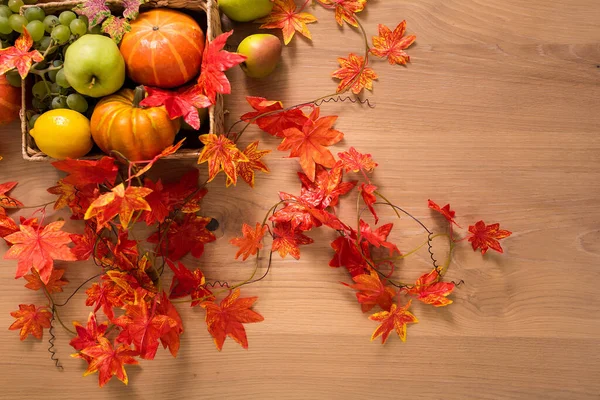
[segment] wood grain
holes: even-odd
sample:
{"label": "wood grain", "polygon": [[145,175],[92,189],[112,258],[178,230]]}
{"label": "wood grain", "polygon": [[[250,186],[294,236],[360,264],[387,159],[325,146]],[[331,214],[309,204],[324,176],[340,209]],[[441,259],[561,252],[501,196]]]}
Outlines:
{"label": "wood grain", "polygon": [[[489,254],[482,258],[465,246],[458,250],[448,276],[467,281],[454,296],[455,304],[442,310],[414,305],[420,323],[410,327],[406,344],[394,338],[384,346],[368,341],[375,324],[362,315],[351,293],[338,283],[348,277],[327,265],[331,255],[327,231],[311,234],[319,242],[303,251],[301,261],[278,260],[267,280],[246,289],[247,294],[260,296],[256,307],[265,317],[265,322],[248,326],[250,349],[246,352],[230,341],[219,354],[207,334],[200,310],[181,309],[187,327],[177,360],[160,351],[156,361],[129,368],[130,384],[126,387],[116,380],[100,391],[95,377],[81,378],[85,363],[70,358],[69,337],[60,330],[57,348],[65,372],[56,371],[48,357],[46,341],[19,342],[17,333],[0,328],[2,398],[93,399],[223,399],[598,399],[600,395],[600,297],[598,293],[600,250],[600,4],[595,0],[548,1],[544,0],[382,0],[372,1],[364,13],[366,29],[374,35],[378,22],[394,26],[404,18],[419,40],[410,51],[412,62],[406,69],[375,61],[380,78],[373,93],[376,109],[338,104],[323,105],[323,113],[341,115],[337,127],[347,135],[337,149],[353,146],[373,154],[380,166],[374,178],[388,196],[433,227],[438,222],[425,207],[428,197],[453,204],[464,224],[478,220],[499,221],[515,234],[504,242],[505,255]],[[284,51],[284,63],[268,81],[247,80],[238,69],[230,74],[236,92],[225,100],[232,117],[247,111],[245,94],[281,99],[288,105],[314,98],[335,88],[329,75],[337,66],[335,57],[361,51],[360,37],[348,27],[338,28],[329,12],[315,8],[319,23],[311,26],[313,43],[297,38]],[[211,184],[204,210],[223,222],[216,245],[209,245],[203,259],[189,263],[203,267],[210,278],[244,279],[252,265],[234,261],[227,240],[237,234],[242,221],[256,222],[276,199],[277,190],[297,191],[297,163],[274,151],[267,159],[273,173],[259,176],[255,190],[242,186],[226,189],[222,177]],[[13,195],[31,205],[53,200],[45,191],[59,176],[49,165],[21,161],[18,125],[0,127],[0,181],[19,180]],[[0,326],[8,327],[12,320],[9,314],[19,303],[42,302],[42,294],[25,290],[22,280],[14,280],[15,263],[1,260]],[[413,225],[401,220],[396,238],[405,251],[424,237]],[[403,264],[401,273],[411,279],[427,267],[427,254],[421,252]],[[67,276],[73,287],[95,272],[92,264],[69,265]],[[83,304],[85,295],[79,293],[64,311],[66,320],[84,319],[88,311]],[[267,147],[275,149],[277,141],[251,129],[244,140],[262,139]],[[187,164],[162,164],[162,174],[176,176]],[[342,216],[352,216],[354,202],[348,199],[341,206]],[[235,32],[238,39],[257,28],[248,24]],[[68,229],[82,229],[69,220]]]}

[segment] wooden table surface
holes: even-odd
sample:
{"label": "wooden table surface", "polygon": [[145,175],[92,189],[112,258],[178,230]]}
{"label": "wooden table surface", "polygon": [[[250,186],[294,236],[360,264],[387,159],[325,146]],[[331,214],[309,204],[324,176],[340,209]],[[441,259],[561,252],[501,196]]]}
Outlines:
{"label": "wooden table surface", "polygon": [[[0,260],[1,293],[0,298],[0,398],[91,399],[232,399],[600,399],[600,297],[598,293],[600,248],[600,4],[597,0],[550,1],[546,0],[389,0],[370,1],[363,15],[369,34],[375,34],[379,22],[392,27],[406,18],[409,32],[418,35],[417,43],[409,50],[413,62],[406,68],[375,61],[380,78],[371,97],[377,105],[373,110],[349,104],[324,104],[322,112],[341,116],[336,127],[347,135],[335,149],[354,147],[372,154],[380,165],[374,179],[388,197],[436,229],[444,229],[426,207],[428,198],[451,203],[464,226],[484,218],[514,232],[503,244],[506,254],[489,253],[483,258],[465,243],[457,249],[448,277],[466,280],[453,296],[454,304],[441,310],[415,303],[413,310],[421,322],[409,327],[406,344],[391,336],[386,346],[368,340],[376,325],[361,313],[352,292],[338,283],[350,280],[343,270],[329,268],[331,231],[311,232],[317,243],[303,250],[301,261],[276,259],[272,273],[261,283],[245,288],[245,294],[260,296],[256,307],[266,321],[247,326],[250,348],[246,351],[228,338],[220,354],[206,331],[202,310],[181,308],[186,328],[177,360],[161,350],[155,361],[128,368],[131,383],[126,387],[115,379],[102,389],[97,388],[97,375],[82,378],[85,362],[70,358],[69,336],[58,329],[57,351],[65,371],[57,371],[48,357],[46,340],[19,342],[18,333],[7,329],[14,319],[8,314],[22,303],[43,303],[43,294],[23,289],[23,280],[14,280],[16,262]],[[237,68],[230,74],[235,92],[226,99],[232,117],[247,111],[245,94],[258,95],[294,104],[331,92],[335,84],[328,75],[337,68],[336,57],[361,51],[360,36],[347,27],[339,30],[330,12],[317,7],[314,12],[320,23],[311,25],[313,43],[297,38],[284,50],[284,63],[272,77],[263,81],[248,80]],[[229,239],[238,234],[242,220],[254,224],[277,199],[277,190],[298,192],[297,163],[275,151],[266,158],[273,173],[259,176],[254,191],[243,184],[226,190],[222,176],[210,184],[203,211],[221,220],[220,240],[209,245],[201,261],[189,260],[190,265],[202,266],[208,277],[239,281],[248,275],[253,264],[234,261]],[[49,164],[22,161],[18,126],[0,126],[0,181],[19,180],[13,195],[28,204],[44,203],[54,198],[45,191],[59,176]],[[394,238],[405,251],[425,237],[407,221],[395,221],[392,214],[382,209],[385,220],[398,223]],[[420,252],[401,265],[401,275],[412,279],[427,270],[427,252]],[[91,263],[69,264],[66,275],[73,287],[96,272]],[[83,305],[86,294],[79,293],[64,311],[66,320],[84,320],[90,310]],[[242,143],[258,139],[274,151],[278,142],[253,128]],[[175,175],[187,165],[162,163],[163,175]],[[354,198],[342,201],[341,215],[352,218]],[[69,221],[67,230],[81,229],[80,225]],[[239,32],[251,32],[256,26],[245,26]]]}

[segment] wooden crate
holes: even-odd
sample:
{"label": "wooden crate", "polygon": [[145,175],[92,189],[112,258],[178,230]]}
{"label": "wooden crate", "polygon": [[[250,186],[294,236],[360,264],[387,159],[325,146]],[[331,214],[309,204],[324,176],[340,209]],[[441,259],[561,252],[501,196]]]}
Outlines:
{"label": "wooden crate", "polygon": [[[209,42],[222,33],[219,10],[216,0],[149,0],[142,6],[141,11],[153,8],[168,8],[206,13],[206,36]],[[42,152],[36,147],[35,142],[29,133],[29,128],[26,115],[28,98],[27,85],[22,84],[22,102],[20,114],[22,137],[22,154],[24,159],[31,161],[53,161],[53,159]],[[222,95],[218,94],[214,105],[209,108],[209,133],[224,133],[224,108]],[[74,1],[39,3],[35,5],[24,5],[21,9],[22,14],[26,8],[36,6],[41,7],[48,14],[56,14],[73,8],[80,2]],[[169,159],[193,159],[199,156],[202,148],[188,148],[184,146],[175,154],[165,157]],[[83,158],[90,159],[97,159],[105,154],[98,152],[93,152]],[[108,4],[111,9],[119,9],[121,1],[109,1]]]}

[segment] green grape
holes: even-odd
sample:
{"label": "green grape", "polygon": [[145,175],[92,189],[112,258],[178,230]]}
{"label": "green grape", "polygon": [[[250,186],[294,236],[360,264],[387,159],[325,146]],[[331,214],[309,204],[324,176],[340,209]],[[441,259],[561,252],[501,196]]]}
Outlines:
{"label": "green grape", "polygon": [[88,17],[84,15],[81,15],[77,18],[79,19],[85,23],[87,27],[88,25],[89,27],[89,19]]}
{"label": "green grape", "polygon": [[[59,70],[57,69],[55,70],[48,71],[48,77],[52,83],[56,81],[56,76]],[[63,62],[60,60],[55,60],[53,63],[53,67],[59,67],[63,65]]]}
{"label": "green grape", "polygon": [[35,123],[39,117],[41,115],[39,114],[34,114],[29,120],[29,128],[32,129],[34,128]]}
{"label": "green grape", "polygon": [[22,33],[23,31],[23,25],[27,25],[28,21],[25,17],[18,14],[14,14],[9,17],[9,23],[12,29],[18,33]]}
{"label": "green grape", "polygon": [[9,21],[9,19],[3,16],[0,16],[0,33],[3,34],[8,34],[12,33],[13,29],[10,24]]}
{"label": "green grape", "polygon": [[79,36],[82,36],[86,34],[88,30],[87,26],[84,21],[80,19],[76,19],[71,22],[69,26],[72,33]]}
{"label": "green grape", "polygon": [[41,8],[36,6],[36,7],[27,8],[24,13],[24,15],[28,21],[35,21],[33,20],[43,21],[45,17],[45,12]]}
{"label": "green grape", "polygon": [[68,108],[67,103],[66,97],[64,96],[53,97],[51,104],[51,108],[54,109],[61,109]]}
{"label": "green grape", "polygon": [[67,80],[64,73],[64,69],[60,69],[56,75],[56,83],[60,86],[64,88],[68,88],[71,87],[71,86]]}
{"label": "green grape", "polygon": [[93,28],[89,29],[89,33],[94,34],[102,34],[102,30],[101,25],[95,25]]}
{"label": "green grape", "polygon": [[5,74],[7,82],[12,86],[15,87],[21,87],[21,83],[22,81],[20,76],[17,70],[12,70],[10,71],[9,71]]}
{"label": "green grape", "polygon": [[2,16],[8,19],[12,13],[12,12],[8,6],[3,4],[1,5],[0,6],[0,16]]}
{"label": "green grape", "polygon": [[34,20],[30,22],[29,22],[26,27],[27,31],[29,32],[31,36],[33,41],[36,42],[40,41],[44,36],[45,32],[44,27],[44,23],[39,20]]}
{"label": "green grape", "polygon": [[64,25],[59,25],[55,27],[54,27],[51,34],[52,39],[57,42],[57,44],[61,45],[65,43],[70,39],[71,33],[69,27]]}
{"label": "green grape", "polygon": [[47,108],[47,104],[40,100],[34,97],[32,100],[32,104],[33,108],[39,110],[39,111],[44,110]]}
{"label": "green grape", "polygon": [[19,13],[20,9],[20,7],[24,5],[24,2],[21,0],[9,0],[8,2],[8,6],[13,13]]}
{"label": "green grape", "polygon": [[45,26],[45,31],[49,34],[51,33],[53,28],[58,25],[60,25],[59,18],[53,15],[49,15],[45,17],[43,21]]}
{"label": "green grape", "polygon": [[47,50],[51,43],[52,39],[48,36],[45,36],[39,41],[38,46],[38,50],[42,51],[43,53],[46,49]]}
{"label": "green grape", "polygon": [[61,24],[66,26],[68,27],[72,21],[76,19],[77,17],[75,13],[71,11],[63,11],[59,16],[59,20]]}
{"label": "green grape", "polygon": [[88,108],[88,104],[85,98],[81,95],[77,93],[74,93],[67,96],[67,104],[69,108],[80,113],[84,113],[86,112]]}
{"label": "green grape", "polygon": [[46,82],[42,81],[38,81],[40,82],[35,83],[31,89],[33,96],[41,100],[43,100],[49,93],[49,87]]}

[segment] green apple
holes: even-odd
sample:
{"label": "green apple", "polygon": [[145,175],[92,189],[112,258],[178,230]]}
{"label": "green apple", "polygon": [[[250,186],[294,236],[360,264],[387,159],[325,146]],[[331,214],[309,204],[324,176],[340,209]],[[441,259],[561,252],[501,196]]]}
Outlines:
{"label": "green apple", "polygon": [[92,34],[87,34],[78,39],[67,48],[64,61],[64,74],[69,84],[79,93],[92,97],[101,97],[109,95],[119,90],[125,81],[125,63],[117,44],[110,38],[102,35]]}
{"label": "green apple", "polygon": [[271,11],[273,7],[273,2],[270,0],[219,0],[218,3],[220,10],[228,17],[232,20],[240,22],[248,22],[268,15]]}
{"label": "green apple", "polygon": [[247,37],[239,44],[237,52],[246,56],[247,58],[240,66],[248,76],[255,78],[264,78],[273,72],[279,62],[281,57],[282,45],[281,40],[276,36],[269,34],[255,34]]}

